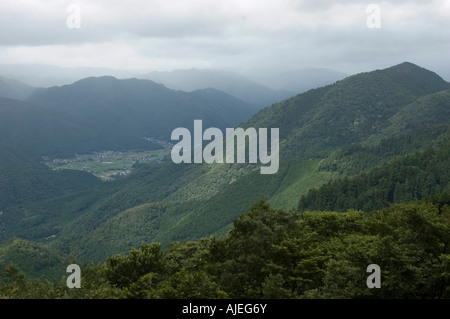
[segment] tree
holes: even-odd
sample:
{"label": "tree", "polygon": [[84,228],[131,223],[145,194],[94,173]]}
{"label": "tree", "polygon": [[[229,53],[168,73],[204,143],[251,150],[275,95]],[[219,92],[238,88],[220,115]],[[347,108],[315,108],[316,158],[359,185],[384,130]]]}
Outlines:
{"label": "tree", "polygon": [[157,243],[149,244],[143,243],[139,249],[132,249],[127,256],[115,255],[107,259],[105,266],[105,274],[106,278],[111,285],[121,288],[129,286],[132,283],[137,281],[140,277],[149,273],[164,273],[162,259],[161,244]]}

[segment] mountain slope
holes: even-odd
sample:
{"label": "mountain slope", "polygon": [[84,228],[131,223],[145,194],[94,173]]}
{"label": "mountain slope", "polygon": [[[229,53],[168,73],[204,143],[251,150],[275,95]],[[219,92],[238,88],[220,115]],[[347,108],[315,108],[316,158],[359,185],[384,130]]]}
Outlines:
{"label": "mountain slope", "polygon": [[[232,221],[263,196],[275,207],[280,208],[291,209],[297,206],[299,198],[311,189],[343,176],[352,176],[362,171],[367,171],[397,156],[403,156],[421,149],[432,141],[448,134],[448,126],[438,126],[387,140],[377,146],[365,146],[357,145],[336,150],[323,157],[282,162],[278,173],[273,175],[261,175],[258,170],[245,173],[234,180],[230,175],[238,169],[245,169],[237,165],[194,165],[182,167],[169,164],[161,164],[135,171],[135,176],[122,181],[123,185],[104,196],[104,200],[96,202],[80,213],[78,217],[65,225],[52,243],[52,247],[67,251],[67,244],[83,258],[90,260],[102,259],[115,251],[125,252],[131,247],[137,247],[143,241],[158,241],[165,244],[175,240],[195,239],[213,234],[222,234],[230,228]],[[56,208],[62,204],[55,204]]]}
{"label": "mountain slope", "polygon": [[446,90],[426,95],[405,106],[389,119],[384,127],[379,134],[371,137],[368,141],[371,142],[403,132],[412,131],[421,127],[428,125],[448,124],[450,117],[450,90]]}
{"label": "mountain slope", "polygon": [[0,281],[4,281],[6,278],[3,271],[11,264],[14,264],[20,272],[26,273],[28,277],[34,279],[49,280],[58,279],[66,275],[65,271],[68,263],[68,257],[60,254],[56,251],[50,250],[45,246],[16,238],[0,244]]}
{"label": "mountain slope", "polygon": [[[107,139],[91,130],[81,123],[68,115],[49,110],[44,110],[32,104],[0,97],[0,209],[4,209],[12,206],[49,198],[85,189],[99,184],[100,180],[88,173],[80,171],[71,171],[65,170],[53,171],[41,163],[43,156],[69,156],[78,152],[90,152],[102,147],[115,148],[116,146]],[[5,211],[3,218],[8,215]]]}
{"label": "mountain slope", "polygon": [[26,99],[29,95],[33,92],[34,88],[28,85],[18,81],[10,79],[0,76],[0,97],[22,100]]}
{"label": "mountain slope", "polygon": [[45,108],[58,110],[69,114],[83,121],[93,130],[106,135],[128,148],[132,147],[131,143],[135,143],[143,137],[152,137],[168,141],[173,130],[178,127],[184,127],[192,129],[194,119],[202,119],[205,126],[223,128],[236,126],[241,122],[248,119],[255,111],[252,106],[235,98],[217,90],[199,91],[190,93],[172,90],[151,81],[134,79],[120,80],[113,77],[106,76],[95,78],[87,78],[66,86],[37,90],[27,99]]}
{"label": "mountain slope", "polygon": [[357,209],[367,211],[371,211],[384,208],[391,204],[422,199],[431,195],[450,190],[450,164],[449,160],[450,154],[450,129],[443,136],[423,151],[408,156],[397,158],[385,164],[370,171],[351,178],[345,178],[330,182],[317,189],[312,189],[306,195],[302,196],[298,205],[299,210],[345,211],[349,209]]}
{"label": "mountain slope", "polygon": [[[164,243],[226,232],[235,218],[245,211],[263,195],[276,207],[291,208],[296,206],[300,197],[312,188],[317,188],[328,181],[341,177],[357,175],[381,165],[397,156],[404,156],[422,149],[445,134],[450,124],[450,118],[442,115],[447,114],[450,100],[447,92],[450,85],[435,74],[409,63],[405,63],[394,67],[352,76],[329,86],[311,90],[262,110],[245,123],[245,127],[279,127],[281,140],[280,169],[276,175],[260,175],[256,165],[225,164],[209,165],[178,165],[171,163],[162,163],[143,166],[124,179],[104,184],[92,190],[26,205],[25,210],[13,223],[18,227],[25,224],[20,234],[39,241],[45,240],[42,234],[56,235],[47,241],[49,245],[67,252],[72,249],[78,255],[89,260],[101,260],[119,250],[123,252],[138,245],[140,241],[160,241]],[[79,103],[69,108],[76,111],[88,104]],[[204,97],[209,94],[208,90],[190,93]],[[413,112],[425,111],[426,115],[417,118]],[[41,223],[37,225],[29,222],[36,217]],[[120,98],[113,95],[112,106]],[[44,214],[53,218],[45,221]],[[110,110],[110,103],[102,106]],[[94,109],[103,105],[92,105]]]}
{"label": "mountain slope", "polygon": [[0,145],[8,146],[28,155],[39,159],[43,156],[55,157],[60,156],[70,156],[77,152],[81,153],[90,152],[100,149],[117,149],[118,145],[113,143],[109,137],[94,131],[79,120],[67,114],[53,110],[44,109],[31,103],[4,98],[0,98]]}
{"label": "mountain slope", "polygon": [[[4,210],[9,207],[50,198],[86,189],[100,184],[100,180],[87,172],[65,170],[53,171],[33,158],[11,147],[0,145],[0,210]],[[2,219],[10,218],[6,211]]]}
{"label": "mountain slope", "polygon": [[[308,156],[316,152],[330,149],[347,144],[362,142],[374,135],[380,134],[389,124],[389,119],[406,106],[414,102],[420,97],[450,88],[450,84],[434,73],[407,62],[391,68],[353,75],[332,85],[312,90],[281,102],[261,111],[245,123],[246,127],[280,127],[281,149],[280,153],[285,159],[300,156]],[[401,131],[392,130],[390,134],[396,134]]]}

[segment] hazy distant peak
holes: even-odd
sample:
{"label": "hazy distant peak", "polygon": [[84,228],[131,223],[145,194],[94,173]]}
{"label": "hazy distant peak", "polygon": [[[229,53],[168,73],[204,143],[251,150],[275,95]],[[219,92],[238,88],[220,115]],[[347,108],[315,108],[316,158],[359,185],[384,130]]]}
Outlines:
{"label": "hazy distant peak", "polygon": [[119,81],[116,77],[108,75],[103,75],[105,76],[95,76],[83,78],[73,83],[73,85],[87,84],[91,84],[110,83],[115,83]]}
{"label": "hazy distant peak", "polygon": [[139,78],[143,78],[152,80],[156,82],[161,83],[171,89],[181,90],[189,92],[201,89],[213,88],[222,91],[235,97],[241,100],[254,105],[258,108],[262,108],[289,97],[293,95],[293,93],[281,90],[275,90],[234,72],[222,70],[204,69],[177,69],[179,70],[160,72],[152,72],[140,75]]}
{"label": "hazy distant peak", "polygon": [[34,88],[26,84],[16,80],[7,78],[0,76],[0,96],[14,99],[23,100],[34,90]]}
{"label": "hazy distant peak", "polygon": [[162,84],[156,82],[151,80],[133,78],[123,79],[119,79],[113,76],[105,75],[106,76],[90,77],[84,78],[75,82],[71,85],[64,85],[67,87],[89,89],[95,90],[96,89],[113,89],[119,86],[122,91],[126,88],[140,88],[145,87],[154,89],[165,90],[170,90]]}
{"label": "hazy distant peak", "polygon": [[102,76],[98,76],[96,77],[94,76],[79,80],[81,81],[85,80],[86,81],[90,81],[95,80],[93,81],[100,80],[100,81],[107,80],[114,81],[119,80],[115,77],[110,75],[106,75]]}

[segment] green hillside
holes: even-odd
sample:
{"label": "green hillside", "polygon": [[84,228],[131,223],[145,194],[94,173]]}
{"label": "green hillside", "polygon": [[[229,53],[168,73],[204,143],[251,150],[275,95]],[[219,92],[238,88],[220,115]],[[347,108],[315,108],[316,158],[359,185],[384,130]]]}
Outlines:
{"label": "green hillside", "polygon": [[403,108],[390,118],[387,124],[380,133],[369,139],[370,142],[401,133],[409,132],[428,125],[448,124],[448,120],[450,117],[450,90],[446,90],[435,93],[426,95],[416,100]]}
{"label": "green hillside", "polygon": [[[403,120],[398,114],[404,110],[412,110],[426,100],[427,117],[422,117],[420,123],[414,117],[403,119],[411,123],[409,129],[399,130],[383,136],[381,128],[360,143],[351,143],[351,139],[335,148],[322,147],[321,151],[303,158],[282,161],[277,174],[266,176],[260,174],[255,165],[187,165],[161,164],[145,167],[120,182],[120,190],[115,191],[81,211],[79,216],[61,229],[58,237],[50,245],[67,252],[70,246],[81,256],[89,260],[103,259],[115,251],[125,253],[130,247],[138,247],[142,241],[157,241],[165,244],[174,240],[195,239],[212,234],[224,234],[230,229],[233,220],[263,196],[275,207],[287,209],[296,208],[300,197],[307,194],[309,189],[319,187],[329,181],[346,176],[354,176],[372,169],[398,156],[404,156],[421,150],[447,132],[448,128],[437,123],[448,123],[449,118],[439,116],[449,105],[446,91],[419,96],[411,93],[404,93],[405,104],[395,110],[383,111],[387,114],[380,125],[384,128],[392,127],[393,119]],[[311,91],[267,108],[281,109],[273,115],[272,124],[262,121],[260,126],[276,125],[290,127],[283,120],[292,120],[291,112],[297,111],[304,115],[312,110],[309,103],[323,93],[336,88],[332,86]],[[394,81],[387,74],[393,71],[389,69],[360,75],[362,83],[381,80]],[[430,76],[445,87],[438,77],[414,66],[413,71]],[[316,126],[318,132],[332,136],[333,132],[325,131],[325,124]],[[283,140],[284,150],[291,147],[289,136]],[[256,124],[257,115],[244,125]],[[306,123],[303,127],[310,125],[305,116],[300,116]],[[401,93],[412,88],[406,84]],[[351,83],[357,83],[358,76],[354,76]],[[321,101],[324,106],[333,103]],[[395,99],[385,93],[390,100]],[[278,125],[274,122],[278,115]],[[312,122],[318,124],[314,116]],[[302,139],[297,137],[302,144]]]}
{"label": "green hillside", "polygon": [[[362,142],[374,136],[378,136],[385,130],[389,130],[387,137],[404,133],[402,130],[411,118],[401,118],[402,112],[412,114],[410,109],[417,109],[417,105],[407,106],[421,97],[448,89],[450,85],[436,74],[410,63],[403,63],[394,67],[350,76],[329,86],[312,90],[264,109],[250,119],[244,126],[251,127],[279,127],[280,131],[282,159],[301,156],[309,156],[320,151],[328,150],[348,144]],[[445,93],[440,93],[437,98],[426,98],[442,105],[448,105],[448,98]],[[436,118],[423,118],[421,125],[435,124]],[[439,111],[434,114],[443,122],[447,122],[449,117],[439,117]],[[399,113],[395,118],[390,119]]]}
{"label": "green hillside", "polygon": [[184,127],[192,129],[194,119],[202,119],[205,127],[217,127],[221,129],[228,127],[234,127],[251,117],[256,110],[253,106],[223,92],[213,89],[209,89],[187,92],[172,90],[149,80],[127,79],[121,80],[108,76],[83,79],[72,84],[63,86],[37,90],[31,94],[28,100],[39,105],[43,108],[64,112],[82,121],[91,129],[104,135],[119,144],[125,149],[134,149],[142,147],[142,137],[150,137],[170,141],[170,134],[176,127]]}
{"label": "green hillside", "polygon": [[51,110],[47,110],[28,102],[23,102],[4,98],[0,98],[0,145],[6,146],[16,149],[17,151],[40,160],[42,156],[55,157],[61,157],[74,155],[76,153],[87,153],[104,149],[120,149],[119,145],[110,140],[108,136],[93,130],[72,116],[62,112]]}
{"label": "green hillside", "polygon": [[298,206],[299,210],[347,211],[349,208],[368,211],[384,208],[393,203],[400,203],[424,198],[450,190],[450,131],[448,130],[441,138],[424,150],[417,153],[397,158],[358,176],[339,179],[325,184],[319,188],[310,190],[307,195],[302,196]]}
{"label": "green hillside", "polygon": [[53,171],[44,165],[37,162],[31,157],[11,147],[0,145],[0,210],[8,208],[17,205],[50,198],[83,190],[100,184],[100,180],[89,173],[78,171],[65,170]]}
{"label": "green hillside", "polygon": [[[444,178],[448,151],[445,147],[450,123],[450,84],[442,80],[438,75],[410,63],[404,63],[390,68],[355,75],[328,86],[312,90],[275,104],[259,112],[239,126],[280,128],[280,167],[275,175],[261,175],[258,164],[194,164],[154,163],[137,166],[129,176],[109,182],[55,194],[52,198],[41,198],[5,209],[7,234],[42,243],[65,253],[73,252],[80,260],[101,262],[113,254],[124,254],[142,243],[160,242],[165,250],[171,241],[197,240],[211,235],[224,236],[233,226],[233,222],[263,197],[275,209],[296,210],[301,197],[311,189],[334,187],[320,194],[332,202],[334,206],[325,206],[325,210],[344,211],[354,208],[372,210],[387,206],[373,203],[378,198],[374,190],[361,184],[378,187],[400,183],[398,196],[387,202],[394,203],[417,199],[445,191],[447,185],[436,181],[437,176]],[[193,121],[174,104],[201,111],[213,126],[228,125],[233,126],[240,125],[229,121],[229,113],[220,123],[212,121],[222,117],[221,112],[234,112],[233,108],[225,110],[228,103],[233,104],[234,99],[211,90],[187,93],[172,91],[148,81],[121,81],[111,78],[92,78],[64,87],[39,92],[32,98],[48,108],[66,112],[74,118],[92,121],[88,126],[93,128],[96,120],[98,125],[94,132],[107,131],[112,118],[117,116],[119,126],[127,127],[123,132],[132,136],[170,132],[173,128],[166,120],[189,128]],[[359,181],[357,185],[362,207],[349,199],[349,203],[331,201],[344,187],[353,187],[353,181]],[[409,182],[427,188],[418,190],[406,185],[406,176],[414,176]],[[169,112],[156,111],[156,104],[166,102]],[[208,102],[221,96],[221,102],[206,110]],[[406,196],[409,191],[421,191],[421,196]],[[322,207],[302,206],[302,210],[309,208],[318,210]],[[200,98],[204,101],[201,107],[196,104]],[[62,100],[71,101],[63,105]]]}
{"label": "green hillside", "polygon": [[69,259],[56,251],[51,250],[44,246],[17,238],[4,242],[0,242],[0,281],[4,281],[6,278],[4,271],[13,264],[21,272],[26,273],[28,277],[32,279],[47,280],[58,279],[65,275]]}
{"label": "green hillside", "polygon": [[[64,278],[50,282],[41,282],[30,279],[13,268],[8,268],[5,280],[0,280],[0,297],[10,299],[42,298],[55,299],[101,299],[105,298],[152,299],[365,299],[446,299],[450,296],[448,268],[450,264],[450,205],[439,202],[413,202],[395,205],[369,214],[353,210],[345,212],[306,212],[301,214],[295,211],[274,210],[265,201],[259,201],[234,221],[231,231],[223,238],[209,237],[197,241],[173,242],[164,250],[159,243],[144,243],[139,247],[124,254],[110,256],[106,261],[95,265],[81,264],[82,282],[81,289],[67,289]],[[379,279],[374,282],[369,265],[375,265],[378,269]],[[383,289],[368,289],[372,283]]]}

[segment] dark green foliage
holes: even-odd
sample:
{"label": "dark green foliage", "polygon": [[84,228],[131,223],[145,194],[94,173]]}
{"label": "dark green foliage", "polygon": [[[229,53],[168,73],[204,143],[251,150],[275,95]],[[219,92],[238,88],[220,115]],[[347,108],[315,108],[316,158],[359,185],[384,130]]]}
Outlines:
{"label": "dark green foliage", "polygon": [[352,208],[370,211],[388,206],[390,204],[416,200],[450,189],[450,161],[450,145],[447,132],[443,137],[444,142],[438,142],[422,151],[415,154],[397,158],[366,173],[350,178],[346,177],[326,184],[317,189],[310,190],[307,195],[302,196],[298,205],[299,210],[332,210],[343,211]]}
{"label": "dark green foliage", "polygon": [[101,183],[99,179],[88,173],[79,171],[71,171],[67,170],[53,171],[42,164],[36,161],[31,157],[21,152],[14,148],[0,145],[0,210],[17,205],[32,202],[79,191],[93,187]]}
{"label": "dark green foliage", "polygon": [[450,90],[446,90],[431,94],[425,95],[404,107],[398,112],[390,118],[385,127],[380,134],[369,139],[371,141],[379,140],[381,138],[389,138],[400,133],[406,133],[432,125],[449,124],[450,112]]}
{"label": "dark green foliage", "polygon": [[[444,139],[448,128],[439,126],[427,128],[387,140],[376,146],[366,146],[356,145],[336,150],[324,160],[299,160],[282,162],[278,173],[273,175],[261,175],[257,170],[241,177],[229,184],[225,182],[238,175],[227,175],[233,172],[233,168],[214,171],[212,167],[205,165],[190,165],[156,164],[139,168],[128,178],[105,184],[92,190],[29,205],[25,210],[40,217],[16,212],[16,235],[32,240],[41,240],[51,235],[59,234],[51,243],[53,247],[68,253],[72,248],[82,260],[102,261],[112,254],[125,253],[132,247],[138,247],[142,241],[160,241],[165,246],[168,242],[189,239],[197,239],[214,233],[221,234],[230,229],[232,221],[245,211],[262,195],[269,199],[276,197],[290,199],[294,208],[299,197],[307,192],[307,185],[319,187],[324,181],[320,174],[340,176],[353,175],[361,170],[365,171],[397,155],[404,155],[422,148],[433,139]],[[364,209],[371,210],[377,207],[385,207],[386,201],[378,203],[379,199],[368,194],[369,200],[363,201]],[[414,176],[417,185],[425,187],[428,173]],[[172,197],[175,192],[187,192],[193,194],[186,198]],[[353,208],[351,200],[344,209],[331,205],[325,209],[342,210]],[[427,172],[433,172],[437,166],[431,162]],[[201,194],[205,200],[195,200],[195,193]],[[214,182],[224,186],[219,187],[203,183]],[[330,199],[334,198],[336,191],[331,189]],[[437,159],[445,160],[445,153]],[[383,185],[391,188],[391,182]],[[345,191],[350,195],[351,188]],[[387,173],[383,169],[380,174]],[[242,167],[236,164],[234,168]],[[358,188],[358,193],[364,189]],[[389,170],[395,172],[397,168]],[[423,158],[424,163],[428,160]]]}
{"label": "dark green foliage", "polygon": [[378,166],[382,165],[395,157],[402,156],[415,153],[423,149],[431,144],[436,140],[441,140],[450,137],[450,126],[446,125],[427,125],[413,131],[383,139],[379,143],[373,144],[356,144],[344,146],[323,155],[319,154],[320,157],[325,157],[320,163],[319,170],[326,172],[334,172],[341,176],[354,176]]}
{"label": "dark green foliage", "polygon": [[49,280],[63,276],[65,273],[65,265],[69,259],[58,252],[49,249],[42,245],[17,238],[0,243],[0,280],[5,280],[6,278],[4,273],[12,263],[17,266],[16,267],[33,279],[37,279],[41,280],[45,279]]}
{"label": "dark green foliage", "polygon": [[[412,63],[408,62],[402,63],[383,70],[387,75],[395,81],[402,83],[403,86],[409,90],[417,93],[418,94],[426,94],[431,92],[435,92],[444,90],[449,89],[450,85],[439,77],[435,73],[420,67]],[[415,76],[410,76],[413,72]]]}
{"label": "dark green foliage", "polygon": [[[236,220],[229,234],[223,238],[213,238],[170,244],[167,250],[162,250],[160,244],[142,244],[140,249],[133,249],[126,255],[114,255],[98,266],[82,265],[82,289],[64,289],[64,281],[33,281],[12,265],[5,269],[5,279],[0,282],[0,296],[8,298],[243,298],[363,298],[404,299],[449,298],[450,224],[450,206],[421,202],[413,202],[396,205],[369,214],[353,210],[341,213],[335,212],[308,212],[302,213],[272,209],[264,200],[260,200],[246,213]],[[381,269],[381,288],[369,289],[366,282],[369,274],[366,267],[376,263]]]}
{"label": "dark green foliage", "polygon": [[[9,267],[0,288],[0,297],[90,298],[449,298],[450,259],[448,250],[449,158],[449,84],[433,73],[407,62],[392,68],[356,75],[329,86],[312,90],[276,104],[255,115],[244,127],[279,127],[281,136],[280,167],[276,175],[260,175],[258,165],[176,165],[172,163],[141,165],[125,178],[102,184],[90,174],[70,171],[51,171],[40,163],[42,154],[52,156],[92,150],[144,147],[142,136],[166,137],[177,125],[190,128],[195,117],[204,120],[204,126],[231,127],[238,125],[241,103],[212,89],[190,93],[176,92],[147,81],[130,80],[122,81],[107,77],[86,79],[69,86],[37,92],[33,97],[41,106],[7,100],[0,100],[0,175],[0,229],[3,240],[15,236],[39,242],[68,254],[73,252],[80,261],[101,263],[96,266],[83,265],[83,289],[68,290],[64,282],[35,281],[27,278],[34,262],[40,270],[53,267],[27,258],[28,250],[19,250],[26,266]],[[382,270],[382,289],[368,289],[366,266],[378,263]],[[300,201],[300,211],[277,209],[294,207],[302,195],[315,188]],[[263,194],[273,206],[259,199]]]}
{"label": "dark green foliage", "polygon": [[228,127],[234,127],[249,118],[255,111],[253,106],[222,92],[213,89],[196,91],[191,93],[169,89],[160,84],[147,80],[130,79],[122,80],[107,76],[94,78],[87,78],[66,86],[37,90],[27,99],[47,109],[56,110],[65,112],[87,124],[89,128],[102,134],[126,149],[141,148],[143,143],[142,136],[151,137],[169,141],[171,133],[176,127],[184,127],[193,129],[193,119],[202,119],[205,127],[217,127],[221,129]]}
{"label": "dark green foliage", "polygon": [[203,269],[207,259],[202,262],[202,258],[207,258],[208,241],[204,240],[199,242],[187,242],[183,244],[177,243],[170,244],[169,252],[162,252],[160,244],[142,244],[139,250],[132,249],[126,257],[116,255],[109,258],[105,264],[105,275],[109,283],[115,287],[119,287],[123,289],[127,298],[207,298],[225,297],[226,295],[220,290],[213,277]]}
{"label": "dark green foliage", "polygon": [[114,286],[121,288],[126,287],[135,282],[142,276],[151,272],[160,273],[163,266],[161,260],[162,256],[161,245],[155,244],[147,245],[149,244],[142,244],[139,250],[134,249],[130,251],[127,257],[116,255],[109,258],[106,264],[106,270],[105,275],[107,280]]}
{"label": "dark green foliage", "polygon": [[[301,156],[310,156],[314,153],[353,143],[364,142],[367,138],[372,142],[378,141],[383,137],[389,137],[406,133],[405,130],[412,130],[424,125],[444,123],[449,124],[448,110],[450,103],[448,93],[436,93],[450,88],[450,84],[446,82],[436,74],[409,63],[404,63],[391,68],[353,75],[332,85],[309,91],[273,105],[261,111],[244,124],[249,127],[280,127],[281,151],[282,159]],[[417,117],[418,111],[426,116]],[[425,110],[420,109],[420,105],[427,106]],[[409,114],[403,118],[401,114]]]}
{"label": "dark green foliage", "polygon": [[274,286],[282,283],[282,289],[284,297],[292,297],[309,289],[309,284],[316,278],[320,279],[322,271],[318,267],[324,263],[327,258],[321,255],[321,252],[314,241],[314,235],[299,232],[297,223],[300,216],[296,212],[278,211],[272,210],[264,201],[260,201],[251,208],[249,213],[242,215],[239,219],[235,220],[233,228],[225,239],[214,242],[211,253],[213,264],[212,270],[223,288],[233,298],[251,298],[272,297]]}
{"label": "dark green foliage", "polygon": [[[102,267],[94,266],[84,263],[80,265],[82,278],[81,289],[68,289],[65,276],[61,279],[57,278],[50,280],[43,280],[32,279],[26,276],[23,272],[19,270],[15,264],[11,264],[5,269],[4,274],[7,279],[0,281],[0,298],[3,299],[115,299],[124,297],[124,293],[108,284]],[[64,265],[64,270],[65,271],[67,265]]]}
{"label": "dark green foliage", "polygon": [[[106,257],[119,252],[126,252],[132,247],[138,246],[142,241],[150,239],[155,235],[151,234],[159,229],[161,216],[164,215],[170,203],[159,203],[167,196],[186,184],[200,173],[203,168],[195,165],[176,165],[172,163],[164,163],[144,167],[133,172],[129,178],[111,183],[107,192],[102,188],[98,189],[97,196],[101,199],[89,204],[87,209],[64,225],[61,231],[61,235],[52,246],[66,252],[71,249],[79,253],[81,260],[103,261]],[[136,218],[142,222],[134,223],[129,219]],[[114,233],[111,229],[116,229],[121,228],[120,232]],[[129,229],[123,234],[127,224]],[[85,201],[84,197],[79,200]]]}
{"label": "dark green foliage", "polygon": [[[72,156],[77,153],[89,153],[95,151],[107,149],[120,150],[124,148],[119,144],[113,141],[106,134],[94,130],[81,121],[66,113],[56,110],[50,110],[39,107],[31,103],[23,102],[2,98],[0,98],[0,147],[7,146],[14,149],[23,154],[31,157],[36,160],[41,160],[42,155],[52,158]],[[150,146],[150,142],[142,141],[139,147]]]}

